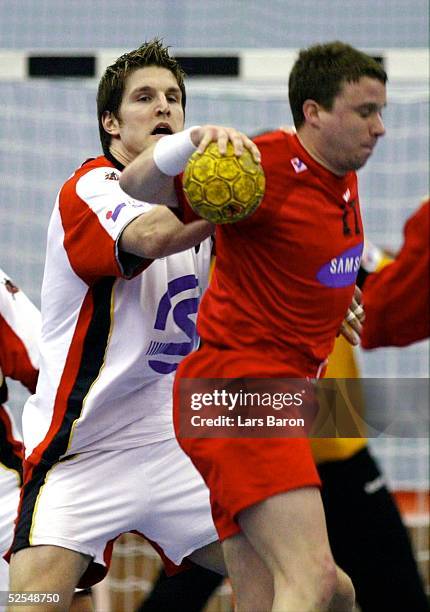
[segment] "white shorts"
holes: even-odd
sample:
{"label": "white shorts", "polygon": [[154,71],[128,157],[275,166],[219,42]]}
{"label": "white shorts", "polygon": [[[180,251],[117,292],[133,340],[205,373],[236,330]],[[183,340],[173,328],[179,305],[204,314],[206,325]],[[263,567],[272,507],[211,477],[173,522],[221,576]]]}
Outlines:
{"label": "white shorts", "polygon": [[174,438],[135,448],[115,451],[81,453],[61,461],[48,470],[43,482],[39,477],[24,485],[26,489],[12,551],[14,552],[32,545],[56,545],[91,556],[92,562],[80,582],[79,587],[91,586],[103,578],[109,566],[113,541],[123,533],[132,531],[141,534],[158,550],[169,570],[169,562],[178,565],[192,552],[218,539],[211,515],[208,489],[194,466]]}
{"label": "white shorts", "polygon": [[14,528],[14,523],[16,516],[18,507],[20,491],[20,476],[16,471],[5,467],[4,465],[0,463],[0,591],[8,591],[8,563],[2,558],[12,543]]}

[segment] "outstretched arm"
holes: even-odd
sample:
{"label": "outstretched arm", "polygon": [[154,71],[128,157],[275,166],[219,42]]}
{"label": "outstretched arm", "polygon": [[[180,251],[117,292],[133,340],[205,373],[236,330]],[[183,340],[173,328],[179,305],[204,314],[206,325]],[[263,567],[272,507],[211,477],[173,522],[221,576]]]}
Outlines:
{"label": "outstretched arm", "polygon": [[152,146],[141,153],[123,171],[120,180],[120,185],[123,190],[134,198],[166,205],[155,206],[153,210],[138,217],[125,228],[120,239],[119,246],[122,251],[151,259],[164,257],[189,248],[201,242],[213,232],[213,226],[205,220],[196,220],[186,224],[182,223],[170,209],[178,204],[174,181],[174,176],[180,174],[193,152],[203,153],[209,143],[217,142],[221,154],[226,154],[228,141],[233,144],[236,155],[239,156],[248,148],[256,161],[260,161],[260,153],[255,144],[245,135],[232,128],[226,128],[218,126],[207,125],[200,127],[196,127],[171,135],[165,136]]}
{"label": "outstretched arm", "polygon": [[174,187],[173,177],[181,173],[194,150],[202,153],[210,142],[217,142],[222,155],[226,152],[228,141],[232,142],[237,156],[241,155],[245,148],[251,151],[256,161],[260,161],[260,154],[255,144],[245,135],[235,129],[209,125],[192,127],[182,132],[171,135],[165,136],[156,143],[138,155],[124,170],[121,176],[120,185],[123,190],[134,198],[150,202],[155,202],[173,206],[177,204],[177,200]]}
{"label": "outstretched arm", "polygon": [[191,248],[201,242],[213,233],[213,226],[205,220],[196,220],[184,225],[167,206],[156,206],[149,212],[142,214],[130,223],[122,232],[119,242],[119,250],[149,259],[161,258]]}

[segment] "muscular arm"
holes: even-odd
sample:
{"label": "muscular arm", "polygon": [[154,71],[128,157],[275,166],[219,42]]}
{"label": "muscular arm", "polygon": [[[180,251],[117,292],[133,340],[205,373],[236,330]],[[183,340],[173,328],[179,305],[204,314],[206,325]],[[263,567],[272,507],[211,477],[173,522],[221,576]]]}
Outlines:
{"label": "muscular arm", "polygon": [[190,248],[198,244],[212,234],[213,226],[205,220],[197,220],[187,224],[182,223],[170,209],[164,206],[156,206],[150,211],[141,215],[131,222],[122,232],[119,242],[120,250],[142,257],[153,259],[164,257]]}
{"label": "muscular arm", "polygon": [[[176,207],[178,203],[174,182],[174,177],[161,171],[153,159],[155,144],[136,157],[123,171],[120,178],[120,187],[127,193],[136,199],[163,204],[167,206],[155,206],[153,210],[138,217],[124,229],[119,244],[120,250],[136,255],[152,259],[163,257],[190,248],[208,237],[213,232],[213,226],[206,221],[198,220],[184,225],[168,207]],[[257,147],[249,138],[232,128],[206,125],[202,127],[190,128],[189,134],[192,144],[183,166],[195,148],[201,154],[210,142],[217,142],[221,154],[226,153],[228,141],[232,142],[236,155],[240,156],[246,148],[250,150],[256,160],[260,161],[260,154]],[[176,139],[177,134],[163,138]]]}
{"label": "muscular arm", "polygon": [[173,177],[163,174],[156,165],[153,158],[153,152],[155,147],[155,143],[151,147],[145,150],[141,153],[128,165],[124,169],[120,178],[120,187],[128,194],[134,198],[140,200],[157,203],[162,203],[168,206],[177,206],[177,198],[174,186]]}
{"label": "muscular arm", "polygon": [[[174,187],[173,176],[163,173],[155,163],[153,155],[157,142],[150,147],[146,149],[135,158],[123,171],[120,180],[120,186],[127,193],[136,199],[173,206],[177,204],[177,200]],[[240,156],[246,147],[251,151],[256,161],[260,161],[260,154],[257,147],[248,137],[232,128],[226,128],[218,126],[204,125],[206,126],[190,128],[190,137],[192,144],[185,156],[181,169],[177,173],[181,172],[191,154],[196,150],[201,154],[210,142],[217,142],[221,155],[227,151],[227,144],[230,140],[234,147],[236,155]],[[166,139],[175,139],[176,135],[165,136]]]}

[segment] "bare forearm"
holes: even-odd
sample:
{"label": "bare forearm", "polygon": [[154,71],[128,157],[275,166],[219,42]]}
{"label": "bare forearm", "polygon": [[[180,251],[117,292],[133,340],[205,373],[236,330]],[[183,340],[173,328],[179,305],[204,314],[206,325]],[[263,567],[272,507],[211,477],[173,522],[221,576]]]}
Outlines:
{"label": "bare forearm", "polygon": [[174,189],[173,177],[181,173],[189,157],[195,150],[201,139],[200,128],[194,127],[170,136],[166,136],[138,155],[124,170],[120,179],[120,185],[122,189],[137,199],[144,200],[150,202],[170,205],[176,202],[176,197]]}
{"label": "bare forearm", "polygon": [[188,224],[183,224],[169,208],[161,206],[157,206],[151,211],[142,215],[136,219],[125,228],[119,242],[120,250],[142,257],[153,259],[164,257],[190,248],[198,244],[212,233],[214,226],[203,220],[198,220]]}
{"label": "bare forearm", "polygon": [[251,151],[256,161],[260,161],[260,154],[257,147],[249,138],[232,128],[225,128],[218,126],[207,125],[202,127],[196,126],[184,131],[163,138],[137,156],[124,170],[120,179],[120,187],[134,198],[149,202],[172,205],[176,200],[174,188],[173,177],[181,173],[190,157],[195,150],[202,153],[210,142],[217,142],[221,154],[225,154],[229,140],[233,144],[236,156],[240,156],[246,147]]}
{"label": "bare forearm", "polygon": [[180,230],[160,241],[157,247],[161,254],[157,256],[164,257],[191,248],[204,240],[213,233],[213,226],[205,220],[198,220],[181,227]]}
{"label": "bare forearm", "polygon": [[131,196],[136,199],[153,203],[161,203],[170,205],[176,202],[176,198],[173,181],[172,177],[162,173],[156,165],[153,158],[153,152],[154,146],[151,146],[134,159],[123,171],[120,178],[120,185],[123,190]]}

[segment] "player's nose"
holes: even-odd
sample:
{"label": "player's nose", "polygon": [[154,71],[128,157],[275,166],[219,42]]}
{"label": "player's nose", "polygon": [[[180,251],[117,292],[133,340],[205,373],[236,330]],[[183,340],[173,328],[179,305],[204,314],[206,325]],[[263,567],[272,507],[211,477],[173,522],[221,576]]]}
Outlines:
{"label": "player's nose", "polygon": [[164,94],[160,94],[157,99],[157,105],[156,109],[158,114],[170,114],[170,106],[169,102]]}
{"label": "player's nose", "polygon": [[374,135],[379,137],[384,135],[385,133],[385,127],[381,114],[378,113],[375,117],[374,121],[372,125],[373,133]]}

